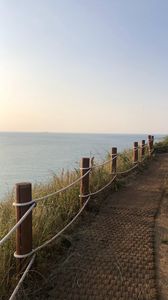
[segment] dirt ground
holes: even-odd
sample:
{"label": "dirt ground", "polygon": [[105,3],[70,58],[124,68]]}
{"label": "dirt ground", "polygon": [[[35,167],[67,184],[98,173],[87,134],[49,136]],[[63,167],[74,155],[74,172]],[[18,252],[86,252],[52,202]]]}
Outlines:
{"label": "dirt ground", "polygon": [[109,196],[104,200],[99,212],[95,214],[91,212],[86,219],[84,218],[81,225],[75,228],[75,233],[69,238],[71,245],[66,254],[59,263],[53,260],[48,266],[45,276],[50,279],[41,288],[40,293],[36,294],[27,295],[25,299],[47,299],[52,300],[56,299],[65,300],[95,300],[146,300],[167,299],[168,277],[168,220],[167,216],[168,212],[167,195],[165,191],[167,183],[168,154],[161,154],[150,162],[148,167],[141,172],[132,180],[117,192],[111,192]]}

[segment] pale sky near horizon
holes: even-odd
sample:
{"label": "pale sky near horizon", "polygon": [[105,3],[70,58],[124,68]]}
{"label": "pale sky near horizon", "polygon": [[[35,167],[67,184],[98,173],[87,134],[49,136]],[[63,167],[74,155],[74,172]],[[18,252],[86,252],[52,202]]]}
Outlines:
{"label": "pale sky near horizon", "polygon": [[0,131],[41,131],[64,132],[137,133],[168,133],[167,115],[168,111],[168,11],[168,0],[162,0],[40,0],[0,0]]}

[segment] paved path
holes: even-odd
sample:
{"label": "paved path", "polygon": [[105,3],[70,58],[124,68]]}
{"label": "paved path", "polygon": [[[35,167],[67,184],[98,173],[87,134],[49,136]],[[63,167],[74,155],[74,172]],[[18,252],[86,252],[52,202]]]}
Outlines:
{"label": "paved path", "polygon": [[154,241],[155,235],[155,219],[163,193],[164,183],[164,179],[168,169],[168,154],[162,154],[148,166],[150,167],[141,174],[137,175],[137,179],[120,191],[109,196],[101,210],[92,223],[82,227],[80,231],[80,237],[74,248],[70,252],[68,257],[59,269],[55,272],[53,281],[44,298],[46,299],[77,300],[103,300],[107,299],[111,300],[154,300],[159,299],[156,276],[155,249],[155,245]]}

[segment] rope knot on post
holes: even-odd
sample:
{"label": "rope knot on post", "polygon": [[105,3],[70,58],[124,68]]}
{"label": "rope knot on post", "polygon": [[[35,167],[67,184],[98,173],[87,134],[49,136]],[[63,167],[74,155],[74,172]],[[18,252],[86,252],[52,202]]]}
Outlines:
{"label": "rope knot on post", "polygon": [[31,200],[31,201],[23,203],[21,203],[13,202],[13,206],[18,207],[29,206],[33,204],[35,204],[34,207],[38,206],[37,205],[37,203],[33,200]]}

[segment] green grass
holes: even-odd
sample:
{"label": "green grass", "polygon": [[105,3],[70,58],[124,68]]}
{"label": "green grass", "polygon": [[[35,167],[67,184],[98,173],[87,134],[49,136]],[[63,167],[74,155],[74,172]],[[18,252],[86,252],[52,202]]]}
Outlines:
{"label": "green grass", "polygon": [[163,141],[156,143],[155,143],[154,147],[156,151],[156,152],[161,153],[168,152],[168,137],[166,136],[163,140]]}
{"label": "green grass", "polygon": [[[80,209],[80,203],[79,194],[80,184],[78,183],[67,191],[56,196],[52,196],[46,200],[40,201],[33,212],[33,246],[34,248],[40,245],[54,235],[67,224]],[[15,249],[15,234],[13,234],[11,238],[4,244],[0,248],[0,255],[1,259],[0,270],[0,294],[3,300],[10,295],[15,286],[17,281],[16,274],[16,260],[13,256]],[[64,171],[58,176],[54,173],[51,182],[44,184],[36,184],[33,188],[33,198],[41,197],[58,190],[61,188],[66,186],[77,179],[80,175],[79,169],[70,172],[68,171]],[[15,197],[14,193],[11,193],[5,201],[0,204],[0,237],[3,237],[12,227],[15,223],[15,211],[12,203]],[[110,181],[112,177],[110,173],[110,163],[102,167],[96,168],[93,170],[90,176],[90,191],[93,192],[98,190]],[[119,171],[123,171],[133,166],[132,159],[132,150],[125,150],[124,152],[119,154],[117,166]],[[45,258],[50,256],[52,249],[56,244],[57,250],[61,250],[61,245],[60,241],[56,241],[53,245],[47,247],[38,253],[38,258],[41,262],[41,266],[45,268]],[[108,154],[105,160],[109,159],[110,155]],[[97,165],[95,161],[93,165]]]}

